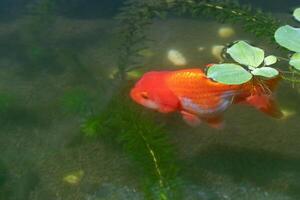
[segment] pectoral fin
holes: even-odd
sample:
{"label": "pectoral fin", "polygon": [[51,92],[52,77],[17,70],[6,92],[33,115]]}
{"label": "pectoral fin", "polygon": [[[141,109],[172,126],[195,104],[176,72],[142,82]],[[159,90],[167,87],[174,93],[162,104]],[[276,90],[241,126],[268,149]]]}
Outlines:
{"label": "pectoral fin", "polygon": [[197,115],[190,113],[186,111],[181,111],[182,116],[185,122],[189,125],[195,127],[199,125],[200,123],[201,125],[201,121]]}
{"label": "pectoral fin", "polygon": [[182,116],[185,122],[189,125],[195,127],[201,124],[202,121],[206,122],[210,127],[217,129],[223,129],[225,124],[222,116],[217,116],[206,118],[200,118],[196,115],[188,112],[186,111],[181,111]]}

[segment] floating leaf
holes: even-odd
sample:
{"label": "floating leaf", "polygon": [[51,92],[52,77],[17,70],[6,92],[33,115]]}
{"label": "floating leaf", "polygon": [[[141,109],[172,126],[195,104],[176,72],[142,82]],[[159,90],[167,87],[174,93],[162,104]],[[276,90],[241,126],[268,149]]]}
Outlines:
{"label": "floating leaf", "polygon": [[264,52],[262,49],[255,47],[254,47],[243,41],[240,41],[227,49],[227,53],[229,53],[232,58],[237,62],[241,64],[248,65],[248,66],[257,67],[263,62],[264,58]]}
{"label": "floating leaf", "polygon": [[252,74],[250,73],[241,66],[236,64],[215,64],[208,68],[207,74],[209,78],[211,78],[216,81],[222,83],[226,84],[237,85],[242,84],[251,80],[252,76]]}
{"label": "floating leaf", "polygon": [[298,70],[300,70],[300,53],[295,53],[291,58],[289,64]]}
{"label": "floating leaf", "polygon": [[299,28],[295,28],[291,26],[287,25],[286,25],[277,29],[275,33],[275,39],[278,44],[292,51],[299,52],[300,52],[300,30]]}
{"label": "floating leaf", "polygon": [[275,64],[277,61],[277,57],[273,55],[269,55],[271,56],[267,56],[264,60],[265,65],[267,65],[267,66]]}
{"label": "floating leaf", "polygon": [[267,78],[272,78],[278,75],[279,74],[278,70],[275,69],[271,67],[260,67],[262,68],[257,68],[255,69],[251,72],[253,75],[266,77]]}
{"label": "floating leaf", "polygon": [[300,8],[296,8],[293,13],[293,15],[296,20],[300,21]]}

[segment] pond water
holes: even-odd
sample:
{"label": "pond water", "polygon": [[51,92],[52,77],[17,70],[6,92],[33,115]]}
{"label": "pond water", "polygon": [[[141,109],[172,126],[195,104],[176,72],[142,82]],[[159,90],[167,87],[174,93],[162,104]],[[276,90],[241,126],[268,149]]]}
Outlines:
{"label": "pond water", "polygon": [[[119,22],[115,19],[123,2],[119,0],[106,1],[60,0],[45,0],[35,1],[7,0],[0,3],[0,108],[0,200],[132,200],[153,199],[216,200],[221,199],[244,200],[300,200],[300,106],[300,87],[282,80],[276,92],[276,98],[285,115],[283,119],[273,119],[250,107],[243,105],[233,105],[225,113],[226,127],[219,131],[204,124],[197,127],[189,127],[177,113],[165,115],[145,108],[133,102],[129,97],[129,91],[141,73],[153,70],[173,70],[191,67],[203,68],[206,64],[220,62],[221,57],[217,47],[239,40],[245,40],[265,50],[266,54],[287,55],[267,38],[260,38],[242,29],[242,23],[219,23],[213,17],[169,16],[165,19],[154,19],[151,25],[145,29],[146,35],[152,41],[147,43],[147,50],[139,50],[138,68],[131,71],[126,80],[118,77],[120,46]],[[298,6],[296,1],[279,0],[257,1],[247,0],[240,3],[247,3],[272,13],[273,18],[281,20],[280,24],[295,24],[290,12]],[[169,60],[167,54],[170,49],[180,52],[187,62],[185,66],[177,66]],[[230,29],[230,34],[225,36],[219,35],[220,28]],[[282,69],[288,71],[288,63],[281,62],[275,65]]]}

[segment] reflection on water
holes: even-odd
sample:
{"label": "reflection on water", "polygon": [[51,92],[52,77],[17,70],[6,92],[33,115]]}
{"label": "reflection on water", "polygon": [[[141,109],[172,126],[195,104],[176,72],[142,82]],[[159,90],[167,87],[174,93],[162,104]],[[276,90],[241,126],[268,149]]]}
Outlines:
{"label": "reflection on water", "polygon": [[[185,125],[178,115],[162,115],[139,107],[127,99],[128,88],[133,84],[133,80],[122,82],[116,78],[118,47],[117,23],[108,11],[104,18],[99,14],[95,13],[97,8],[104,10],[107,5],[111,13],[120,2],[114,1],[109,5],[102,4],[92,10],[86,8],[80,9],[84,1],[76,0],[69,4],[61,0],[57,11],[55,3],[45,0],[28,2],[16,0],[14,4],[3,1],[0,8],[19,10],[25,4],[31,12],[19,14],[13,17],[6,11],[0,24],[0,195],[0,200],[20,199],[24,200],[51,199],[84,199],[88,200],[117,199],[144,199],[151,196],[158,199],[253,199],[280,200],[299,199],[300,136],[298,132],[299,124],[299,91],[287,84],[282,83],[277,95],[281,105],[296,114],[282,121],[275,121],[250,108],[243,106],[235,106],[226,113],[226,128],[219,132],[204,125],[197,128],[192,128]],[[267,50],[268,54],[281,52],[269,43],[242,31],[240,27],[229,24],[221,24],[209,19],[169,18],[164,20],[156,20],[147,31],[147,36],[153,40],[145,51],[140,52],[142,59],[140,63],[142,72],[155,69],[179,69],[166,57],[171,49],[178,51],[190,66],[199,66],[218,61],[211,47],[224,45],[238,39],[247,40]],[[232,27],[235,34],[229,37],[220,37],[218,33],[220,27]],[[138,70],[132,78],[140,75]],[[155,135],[148,134],[155,130]],[[96,136],[97,130],[101,134]]]}

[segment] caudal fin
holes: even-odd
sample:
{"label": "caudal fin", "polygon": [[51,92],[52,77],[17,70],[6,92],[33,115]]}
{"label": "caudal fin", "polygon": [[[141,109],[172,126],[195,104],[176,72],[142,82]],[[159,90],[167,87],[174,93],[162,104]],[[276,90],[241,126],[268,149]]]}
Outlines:
{"label": "caudal fin", "polygon": [[246,102],[261,111],[272,117],[277,118],[281,118],[283,115],[282,111],[278,108],[277,104],[273,98],[272,96],[263,94],[255,94],[257,95],[252,95],[246,98]]}
{"label": "caudal fin", "polygon": [[277,77],[272,79],[261,81],[254,86],[253,91],[252,91],[250,96],[246,97],[245,102],[272,117],[277,118],[281,118],[283,115],[282,111],[279,109],[277,104],[274,99],[273,92],[276,88],[281,77]]}

